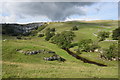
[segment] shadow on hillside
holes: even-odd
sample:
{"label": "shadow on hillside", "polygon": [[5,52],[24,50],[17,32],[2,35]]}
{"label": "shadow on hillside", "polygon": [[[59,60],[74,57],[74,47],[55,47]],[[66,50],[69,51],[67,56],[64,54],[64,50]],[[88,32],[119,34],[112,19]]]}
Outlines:
{"label": "shadow on hillside", "polygon": [[88,60],[88,59],[82,57],[77,55],[78,54],[75,54],[71,51],[68,49],[63,49],[69,53],[67,54],[69,54],[76,58],[77,59],[78,59],[84,62],[84,63],[88,63],[93,64],[100,66],[107,66],[107,65],[100,63]]}

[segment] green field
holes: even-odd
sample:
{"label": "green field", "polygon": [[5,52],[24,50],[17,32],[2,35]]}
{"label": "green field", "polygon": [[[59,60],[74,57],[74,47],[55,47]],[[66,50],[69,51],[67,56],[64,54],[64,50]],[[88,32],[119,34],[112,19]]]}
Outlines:
{"label": "green field", "polygon": [[[5,78],[118,78],[118,62],[116,61],[111,61],[103,60],[99,58],[99,53],[83,53],[78,55],[88,59],[94,61],[108,65],[107,67],[103,67],[92,64],[86,63],[81,62],[83,61],[78,60],[70,55],[65,51],[62,49],[61,49],[56,45],[44,40],[44,37],[41,38],[36,36],[30,38],[32,39],[28,40],[19,40],[12,36],[3,35],[2,42],[2,77]],[[117,21],[99,21],[85,22],[75,21],[71,21],[69,22],[52,22],[47,25],[47,27],[40,32],[38,33],[44,33],[46,28],[54,28],[56,29],[56,33],[59,33],[63,31],[69,30],[74,26],[78,26],[79,30],[74,32],[76,36],[74,39],[73,43],[77,43],[79,41],[83,39],[93,39],[91,40],[96,41],[99,39],[94,34],[101,30],[104,31],[111,31],[117,28]],[[16,49],[25,50],[23,51],[30,50],[38,50],[42,49],[55,51],[57,55],[61,56],[62,57],[67,60],[65,62],[55,61],[47,61],[43,60],[43,57],[47,57],[53,55],[49,53],[42,54],[42,53],[34,55],[24,55],[24,54],[17,51],[16,50]],[[103,48],[105,48],[109,47],[110,44],[118,42],[116,41],[103,41],[98,44]],[[78,47],[76,46],[70,49],[72,51]],[[107,40],[111,40],[111,37],[107,39]],[[6,39],[6,41],[3,40]]]}

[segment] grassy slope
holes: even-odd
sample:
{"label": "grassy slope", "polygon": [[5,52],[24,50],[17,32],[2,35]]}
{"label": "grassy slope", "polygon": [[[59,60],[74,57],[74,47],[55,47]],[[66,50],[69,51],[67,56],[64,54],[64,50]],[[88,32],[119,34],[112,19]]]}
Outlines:
{"label": "grassy slope", "polygon": [[[106,67],[101,67],[91,64],[84,63],[80,61],[79,61],[66,53],[66,52],[61,49],[60,49],[55,45],[45,41],[44,40],[43,38],[39,38],[35,37],[30,40],[17,40],[13,37],[5,36],[2,38],[6,39],[7,37],[7,41],[4,41],[3,44],[3,77],[25,77],[23,78],[32,77],[46,78],[51,77],[56,78],[60,77],[61,78],[76,77],[83,78],[88,77],[86,78],[95,77],[103,77],[103,78],[107,77],[114,78],[112,77],[117,77],[117,70],[118,72],[117,62],[113,61],[115,62],[102,61],[106,63],[110,66]],[[96,36],[93,35],[93,33],[100,29],[107,31],[110,31],[116,28],[117,27],[115,23],[114,21],[114,25],[109,26],[111,27],[112,28],[105,28],[108,27],[108,26],[101,27],[100,23],[101,22],[95,23],[97,22],[86,22],[88,23],[81,22],[83,23],[77,22],[68,22],[64,23],[52,23],[47,26],[51,28],[54,27],[56,28],[57,32],[58,33],[65,30],[70,30],[72,26],[76,26],[75,25],[79,26],[79,31],[74,31],[77,36],[75,38],[74,42],[76,42],[80,40],[80,39],[89,38],[94,39],[92,40],[97,40]],[[48,61],[44,61],[43,58],[45,56],[49,56],[52,54],[44,54],[30,55],[28,56],[24,55],[21,53],[16,52],[15,49],[32,50],[44,49],[49,50],[55,51],[56,53],[67,60],[67,61],[63,63],[63,62],[54,61],[52,62]],[[85,53],[81,55],[92,60],[96,60],[97,62],[98,57],[97,53],[93,53],[87,54],[89,53]],[[103,42],[99,44],[102,45],[100,46],[106,47],[107,42]],[[108,22],[104,23],[101,23],[102,24],[108,24]],[[98,62],[102,62],[99,59]],[[43,33],[45,30],[44,28]],[[72,50],[74,49],[73,47]],[[109,41],[108,43],[110,43]]]}

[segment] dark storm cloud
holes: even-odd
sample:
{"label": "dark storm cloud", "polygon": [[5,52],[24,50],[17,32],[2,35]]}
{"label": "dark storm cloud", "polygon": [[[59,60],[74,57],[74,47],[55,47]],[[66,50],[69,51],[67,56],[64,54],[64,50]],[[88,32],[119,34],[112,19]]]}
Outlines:
{"label": "dark storm cloud", "polygon": [[[33,16],[31,17],[38,16],[44,16],[54,21],[55,20],[65,20],[65,18],[70,17],[68,16],[76,14],[81,15],[85,15],[86,13],[84,9],[84,6],[89,6],[93,4],[93,2],[18,2],[20,3],[9,4],[8,6],[10,10],[10,12],[14,14],[15,15],[20,16],[18,17],[24,18],[26,16]],[[12,7],[9,7],[10,6]]]}

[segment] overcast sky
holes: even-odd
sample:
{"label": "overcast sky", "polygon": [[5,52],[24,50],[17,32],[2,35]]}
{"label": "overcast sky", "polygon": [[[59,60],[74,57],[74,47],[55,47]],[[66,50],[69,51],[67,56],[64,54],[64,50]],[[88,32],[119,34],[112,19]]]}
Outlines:
{"label": "overcast sky", "polygon": [[38,22],[45,21],[43,22],[50,21],[61,21],[78,20],[117,20],[118,18],[118,2],[35,2],[31,1],[25,2],[11,2],[5,1],[4,3],[3,1],[1,5],[0,3],[0,9],[3,9],[1,10],[0,11],[0,19],[3,19],[0,22],[13,23],[23,23],[34,22]]}

